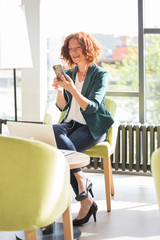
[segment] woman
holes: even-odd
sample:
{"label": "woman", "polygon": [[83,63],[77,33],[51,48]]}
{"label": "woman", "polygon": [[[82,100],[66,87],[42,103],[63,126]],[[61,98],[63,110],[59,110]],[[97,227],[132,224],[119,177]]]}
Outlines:
{"label": "woman", "polygon": [[[78,32],[67,36],[61,49],[61,58],[71,67],[65,71],[65,76],[61,76],[62,82],[57,78],[54,79],[53,86],[57,91],[57,95],[56,106],[62,111],[67,110],[63,120],[62,120],[61,124],[54,124],[53,127],[55,134],[58,149],[67,149],[82,152],[94,145],[105,140],[107,131],[113,123],[113,119],[105,107],[104,101],[107,88],[107,72],[95,64],[100,54],[100,48],[93,38],[89,35],[83,32]],[[73,225],[78,226],[88,222],[92,214],[94,217],[95,222],[96,220],[97,205],[93,200],[92,185],[91,181],[84,176],[81,167],[77,169],[71,170],[71,184],[76,195],[76,200],[81,202],[81,206],[78,215],[73,221]],[[91,193],[92,197],[87,193]]]}

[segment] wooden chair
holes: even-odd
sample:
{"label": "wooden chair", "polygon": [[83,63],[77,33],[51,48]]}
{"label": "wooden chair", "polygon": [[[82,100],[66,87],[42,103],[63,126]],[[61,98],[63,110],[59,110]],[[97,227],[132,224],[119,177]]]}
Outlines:
{"label": "wooden chair", "polygon": [[[109,213],[111,210],[111,194],[113,197],[114,193],[114,188],[112,172],[110,156],[114,153],[115,149],[117,136],[119,123],[116,119],[117,105],[117,103],[113,100],[108,97],[105,97],[105,104],[107,109],[115,120],[114,124],[111,127],[108,131],[108,133],[107,137],[105,141],[97,144],[84,152],[86,154],[90,156],[91,157],[102,158],[103,162],[104,171],[105,185],[106,198],[107,210]],[[50,111],[47,111],[44,119],[44,123],[46,124],[50,124],[55,123],[54,121],[54,117],[51,113]],[[65,112],[61,112],[58,123],[60,123],[64,116]]]}
{"label": "wooden chair", "polygon": [[159,207],[159,212],[160,210],[160,148],[159,148],[153,152],[151,156],[151,165],[152,175],[154,179],[156,193]]}
{"label": "wooden chair", "polygon": [[[91,157],[102,158],[103,162],[104,173],[105,185],[106,201],[107,207],[107,211],[110,212],[111,210],[111,195],[113,196],[115,192],[114,189],[113,178],[112,173],[111,160],[110,158],[113,153],[114,153],[115,149],[117,136],[118,130],[118,126],[119,124],[117,120],[115,119],[115,121],[108,131],[108,135],[105,141],[101,143],[99,143],[83,152]],[[109,111],[113,118],[114,118],[116,117],[117,105],[115,101],[110,99],[111,98],[106,97],[105,100],[105,104],[108,111]]]}

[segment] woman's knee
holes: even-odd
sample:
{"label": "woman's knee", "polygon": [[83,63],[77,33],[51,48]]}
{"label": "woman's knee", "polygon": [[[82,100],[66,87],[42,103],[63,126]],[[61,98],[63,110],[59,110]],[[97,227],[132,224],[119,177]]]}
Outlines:
{"label": "woman's knee", "polygon": [[63,127],[61,124],[55,124],[53,125],[52,125],[54,132],[54,134],[59,136],[61,134],[64,132]]}

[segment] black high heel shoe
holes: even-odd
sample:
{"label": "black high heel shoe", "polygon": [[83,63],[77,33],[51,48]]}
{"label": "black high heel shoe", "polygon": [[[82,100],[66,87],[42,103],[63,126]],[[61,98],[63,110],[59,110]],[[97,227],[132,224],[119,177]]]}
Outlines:
{"label": "black high heel shoe", "polygon": [[87,214],[84,218],[80,219],[74,219],[73,222],[73,226],[80,226],[88,222],[91,216],[93,215],[95,223],[96,221],[96,213],[98,209],[97,205],[94,201],[90,208]]}
{"label": "black high heel shoe", "polygon": [[88,196],[88,190],[93,198],[94,196],[92,190],[92,182],[88,179],[86,179],[86,190],[83,192],[77,195],[75,198],[77,201],[81,201],[87,198]]}

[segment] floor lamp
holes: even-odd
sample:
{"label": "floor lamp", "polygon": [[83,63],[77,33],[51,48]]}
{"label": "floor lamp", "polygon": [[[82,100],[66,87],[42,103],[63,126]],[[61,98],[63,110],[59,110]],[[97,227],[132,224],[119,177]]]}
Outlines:
{"label": "floor lamp", "polygon": [[30,49],[28,33],[25,14],[24,7],[13,4],[4,4],[4,3],[0,5],[0,69],[7,70],[5,69],[12,70],[13,70],[14,88],[14,99],[15,117],[15,121],[17,121],[17,103],[16,82],[16,69],[20,69],[25,68],[32,67],[32,61]]}

